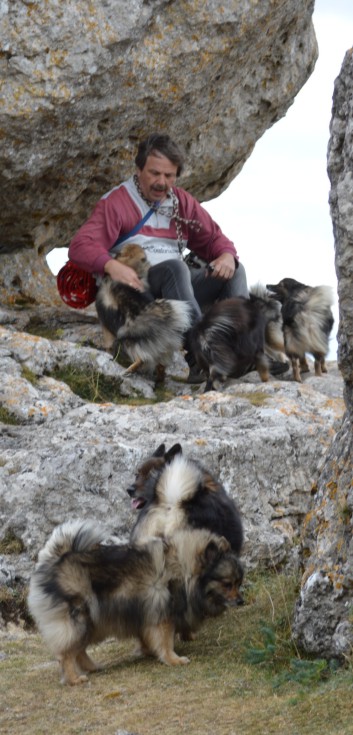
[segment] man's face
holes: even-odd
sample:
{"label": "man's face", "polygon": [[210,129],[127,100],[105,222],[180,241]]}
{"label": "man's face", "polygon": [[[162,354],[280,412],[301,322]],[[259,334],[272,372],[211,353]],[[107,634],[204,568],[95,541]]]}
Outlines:
{"label": "man's face", "polygon": [[152,202],[161,201],[165,199],[169,189],[174,185],[177,177],[177,165],[173,164],[170,160],[161,154],[155,153],[148,156],[143,170],[137,169],[137,174],[142,192],[147,199]]}

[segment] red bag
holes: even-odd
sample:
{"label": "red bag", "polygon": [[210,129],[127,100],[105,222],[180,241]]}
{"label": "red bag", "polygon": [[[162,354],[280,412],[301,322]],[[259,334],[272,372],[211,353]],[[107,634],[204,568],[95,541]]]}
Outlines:
{"label": "red bag", "polygon": [[57,275],[57,287],[61,298],[65,304],[73,308],[82,309],[93,303],[96,297],[97,289],[97,285],[94,276],[75,265],[69,260],[60,270]]}

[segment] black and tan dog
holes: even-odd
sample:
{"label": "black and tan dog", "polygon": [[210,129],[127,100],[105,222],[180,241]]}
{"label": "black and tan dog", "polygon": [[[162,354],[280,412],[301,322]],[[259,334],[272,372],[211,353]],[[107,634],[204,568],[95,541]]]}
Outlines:
{"label": "black and tan dog", "polygon": [[195,360],[199,369],[205,372],[207,376],[205,392],[214,389],[216,381],[222,383],[229,377],[237,378],[241,377],[255,368],[264,382],[269,380],[269,363],[265,353],[265,336],[266,318],[257,300],[251,300],[243,298],[230,298],[215,303],[206,311],[201,320],[194,325],[190,331],[190,342]]}
{"label": "black and tan dog", "polygon": [[[133,509],[138,510],[138,517],[131,533],[131,541],[135,544],[143,544],[155,536],[174,538],[183,531],[188,534],[188,539],[204,530],[227,542],[232,550],[234,558],[238,558],[241,551],[243,540],[243,530],[241,518],[238,508],[219,481],[197,461],[183,456],[180,444],[175,444],[167,452],[163,443],[137,470],[135,481],[127,490],[131,500]],[[201,596],[197,604],[193,595],[194,603],[185,610],[180,609],[177,619],[176,630],[183,640],[191,640],[203,619],[205,604]],[[227,565],[218,567],[219,580],[221,584],[227,584]],[[242,604],[242,597],[238,595],[236,604]]]}
{"label": "black and tan dog", "polygon": [[148,290],[147,274],[150,266],[143,249],[139,245],[130,243],[123,246],[115,257],[123,263],[133,268],[147,290],[141,292],[129,286],[113,280],[106,275],[99,287],[96,298],[96,310],[103,329],[104,346],[116,356],[120,344],[132,362],[125,372],[127,374],[134,372],[144,365],[148,367],[157,367],[157,379],[163,380],[166,366],[170,361],[174,352],[182,347],[183,337],[190,325],[190,308],[185,302],[167,299],[154,300]]}
{"label": "black and tan dog", "polygon": [[327,371],[325,359],[329,346],[329,338],[334,322],[332,311],[333,295],[331,287],[323,285],[315,287],[308,286],[291,278],[285,278],[276,284],[268,284],[267,288],[282,305],[283,330],[285,351],[292,363],[293,377],[297,382],[301,382],[301,373],[310,371],[306,358],[306,352],[314,356],[315,375],[320,376]]}
{"label": "black and tan dog", "polygon": [[208,617],[220,615],[228,605],[236,604],[242,579],[241,565],[225,539],[205,531],[181,531],[168,540],[154,539],[139,547],[118,545],[107,542],[107,533],[94,522],[77,520],[66,523],[56,528],[40,553],[36,567],[31,579],[28,599],[29,609],[44,639],[61,664],[64,682],[74,685],[87,680],[87,673],[98,669],[86,651],[87,647],[110,637],[138,639],[142,653],[153,655],[166,665],[188,664],[188,658],[178,656],[174,650],[174,630],[195,629]]}
{"label": "black and tan dog", "polygon": [[135,480],[127,490],[131,500],[133,509],[139,511],[137,520],[131,532],[131,540],[135,543],[144,542],[154,536],[171,536],[181,529],[199,529],[203,528],[226,538],[234,552],[239,555],[241,551],[243,540],[243,529],[240,513],[235,503],[218,480],[196,460],[184,457],[181,444],[175,444],[167,452],[164,444],[161,444],[152,455],[138,467]]}

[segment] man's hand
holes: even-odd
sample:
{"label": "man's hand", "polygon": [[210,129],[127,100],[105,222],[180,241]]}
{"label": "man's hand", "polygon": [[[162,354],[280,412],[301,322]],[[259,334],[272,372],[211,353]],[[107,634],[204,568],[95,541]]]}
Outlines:
{"label": "man's hand", "polygon": [[109,275],[113,280],[129,286],[137,290],[142,291],[144,290],[144,286],[138,277],[136,273],[131,267],[119,262],[119,260],[111,259],[105,264],[104,269],[105,273]]}
{"label": "man's hand", "polygon": [[207,276],[221,278],[225,280],[229,280],[234,275],[235,269],[235,259],[231,253],[226,252],[222,254],[217,258],[210,263],[212,270],[208,272]]}

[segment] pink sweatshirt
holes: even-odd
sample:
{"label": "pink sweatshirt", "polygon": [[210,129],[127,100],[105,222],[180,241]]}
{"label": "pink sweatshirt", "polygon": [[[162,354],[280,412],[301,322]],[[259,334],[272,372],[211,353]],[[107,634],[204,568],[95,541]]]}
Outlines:
{"label": "pink sweatshirt", "polygon": [[[119,236],[129,232],[149,210],[148,204],[139,196],[132,177],[109,192],[100,199],[88,220],[81,227],[71,241],[68,256],[74,263],[91,273],[103,274],[105,264],[112,256],[109,252]],[[183,246],[193,251],[208,262],[212,261],[224,252],[229,252],[238,260],[234,245],[224,234],[208,213],[191,194],[180,188],[174,186],[173,190],[179,201],[179,215],[186,219],[197,220],[201,226],[199,231],[182,223]],[[145,249],[146,254],[152,265],[167,258],[180,257],[174,220],[157,210],[150,217],[137,234],[124,241],[138,243]],[[164,211],[169,207],[172,213],[172,203],[167,198],[162,205]]]}

